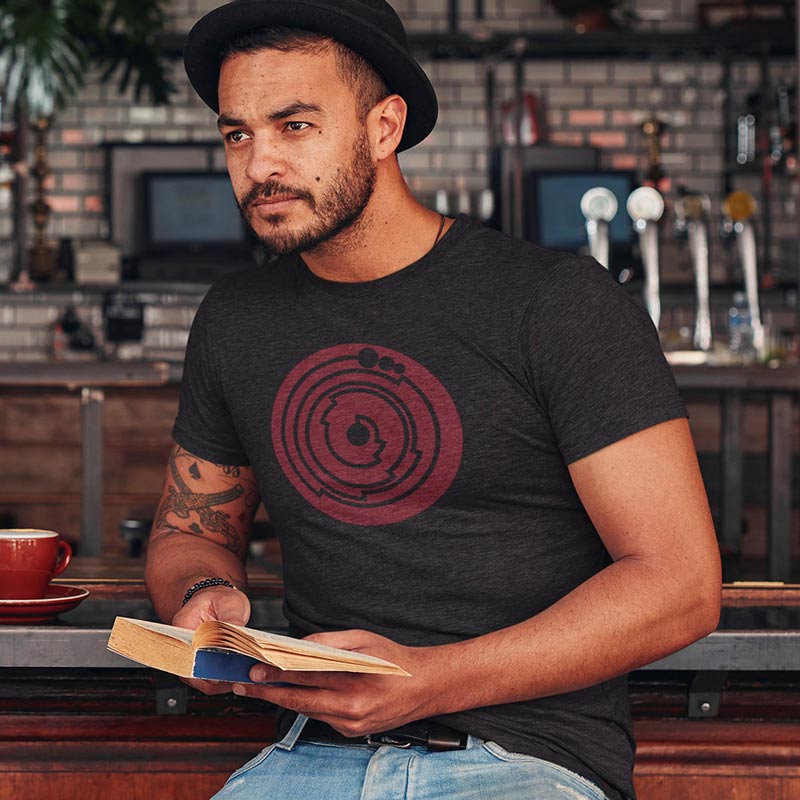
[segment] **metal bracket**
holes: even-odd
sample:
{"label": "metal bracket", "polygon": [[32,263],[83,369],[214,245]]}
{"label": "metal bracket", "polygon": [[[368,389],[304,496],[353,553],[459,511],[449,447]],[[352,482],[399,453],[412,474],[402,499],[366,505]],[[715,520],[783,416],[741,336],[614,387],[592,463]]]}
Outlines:
{"label": "metal bracket", "polygon": [[176,684],[172,679],[162,679],[157,679],[156,694],[156,713],[164,715],[170,715],[185,714],[187,710],[188,694],[188,687],[183,684]]}
{"label": "metal bracket", "polygon": [[721,695],[728,673],[724,671],[701,671],[696,673],[689,690],[688,711],[688,718],[710,718],[717,717],[719,713]]}

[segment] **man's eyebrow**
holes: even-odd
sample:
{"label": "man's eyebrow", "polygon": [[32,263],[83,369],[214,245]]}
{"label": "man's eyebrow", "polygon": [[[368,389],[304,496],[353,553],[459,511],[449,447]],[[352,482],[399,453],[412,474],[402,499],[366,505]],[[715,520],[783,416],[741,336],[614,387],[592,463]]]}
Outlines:
{"label": "man's eyebrow", "polygon": [[[297,102],[275,111],[271,113],[267,116],[267,120],[273,122],[288,118],[300,114],[321,112],[321,107],[316,104]],[[244,120],[223,114],[218,117],[217,126],[220,130],[224,127],[241,127],[246,124]]]}
{"label": "man's eyebrow", "polygon": [[315,104],[299,102],[295,102],[281,109],[275,111],[268,115],[268,120],[273,121],[277,121],[299,114],[320,112],[321,108]]}
{"label": "man's eyebrow", "polygon": [[218,117],[217,124],[218,129],[222,129],[224,127],[240,127],[244,125],[244,120],[243,120],[229,116],[223,114]]}

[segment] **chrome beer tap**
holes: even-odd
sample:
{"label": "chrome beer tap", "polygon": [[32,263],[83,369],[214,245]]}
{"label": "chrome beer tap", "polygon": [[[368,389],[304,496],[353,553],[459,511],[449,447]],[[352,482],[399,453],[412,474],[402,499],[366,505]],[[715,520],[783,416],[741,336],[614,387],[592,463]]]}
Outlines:
{"label": "chrome beer tap", "polygon": [[664,213],[664,201],[662,196],[654,187],[642,186],[631,193],[627,201],[627,210],[634,223],[634,227],[639,236],[642,260],[645,276],[644,298],[647,309],[656,328],[659,329],[661,313],[658,238],[658,222]]}
{"label": "chrome beer tap", "polygon": [[608,189],[604,187],[595,187],[586,191],[582,197],[580,204],[581,210],[585,218],[590,250],[591,255],[602,265],[607,268],[609,267],[609,223],[616,215],[618,208],[618,203],[614,194]]}
{"label": "chrome beer tap", "polygon": [[698,350],[709,351],[712,347],[712,334],[710,308],[710,290],[707,216],[711,206],[709,197],[704,194],[685,194],[675,204],[675,212],[679,225],[687,231],[690,255],[695,275],[697,304],[694,345]]}
{"label": "chrome beer tap", "polygon": [[757,254],[754,226],[752,220],[757,210],[756,199],[749,193],[741,190],[730,193],[723,202],[722,210],[726,220],[726,224],[731,227],[737,238],[738,252],[743,273],[754,348],[759,358],[763,358],[765,351],[765,333],[761,318],[758,289]]}

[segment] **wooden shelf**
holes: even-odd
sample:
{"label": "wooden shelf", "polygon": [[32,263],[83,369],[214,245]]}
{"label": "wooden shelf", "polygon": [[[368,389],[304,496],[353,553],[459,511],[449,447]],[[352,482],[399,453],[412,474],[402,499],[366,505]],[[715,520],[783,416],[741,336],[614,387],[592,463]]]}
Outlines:
{"label": "wooden shelf", "polygon": [[[0,506],[25,504],[23,505],[79,505],[81,501],[81,493],[75,492],[73,493],[18,493],[0,494]],[[158,493],[132,493],[130,494],[105,494],[103,500],[105,506],[117,506],[157,504],[160,496]]]}
{"label": "wooden shelf", "polygon": [[[737,30],[668,32],[640,31],[634,28],[628,30],[602,31],[579,34],[572,32],[538,33],[495,31],[484,37],[464,32],[408,33],[410,48],[421,58],[476,60],[488,58],[505,59],[520,57],[526,60],[612,59],[669,59],[682,58],[713,59],[726,58],[741,60],[764,57],[792,57],[797,49],[792,29],[753,32]],[[170,33],[159,36],[162,51],[170,57],[181,58],[186,34]]]}

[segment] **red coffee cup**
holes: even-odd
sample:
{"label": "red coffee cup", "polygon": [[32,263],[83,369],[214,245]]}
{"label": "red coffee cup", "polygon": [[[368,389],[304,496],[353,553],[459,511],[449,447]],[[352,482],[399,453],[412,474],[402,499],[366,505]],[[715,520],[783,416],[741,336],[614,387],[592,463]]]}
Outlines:
{"label": "red coffee cup", "polygon": [[60,537],[57,532],[31,529],[0,529],[0,599],[10,600],[36,599],[45,597],[49,582],[65,570],[71,560],[72,552],[69,543]]}

